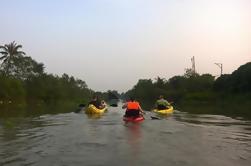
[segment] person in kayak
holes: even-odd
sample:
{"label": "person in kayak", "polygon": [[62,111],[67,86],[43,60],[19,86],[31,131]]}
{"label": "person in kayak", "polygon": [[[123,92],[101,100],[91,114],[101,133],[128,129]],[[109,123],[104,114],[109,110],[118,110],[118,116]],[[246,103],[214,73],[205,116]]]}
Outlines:
{"label": "person in kayak", "polygon": [[157,109],[160,110],[169,109],[167,108],[171,105],[170,104],[167,100],[164,99],[163,95],[160,95],[158,100],[156,101],[156,105],[155,103]]}
{"label": "person in kayak", "polygon": [[95,106],[96,108],[100,108],[101,106],[101,102],[98,96],[93,96],[92,100],[88,103],[88,105],[92,105],[91,104]]}
{"label": "person in kayak", "polygon": [[124,117],[135,117],[135,118],[140,116],[140,114],[144,114],[144,112],[141,107],[139,103],[140,102],[134,101],[136,100],[132,97],[130,97],[129,101],[125,103],[122,107],[123,109],[127,109],[126,110]]}
{"label": "person in kayak", "polygon": [[100,108],[102,109],[106,107],[107,105],[105,101],[103,100],[102,99]]}

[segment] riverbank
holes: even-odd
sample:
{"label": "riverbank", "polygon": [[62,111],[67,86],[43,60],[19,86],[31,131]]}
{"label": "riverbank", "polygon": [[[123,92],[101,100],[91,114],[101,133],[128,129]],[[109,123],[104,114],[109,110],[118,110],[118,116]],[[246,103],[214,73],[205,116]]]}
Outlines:
{"label": "riverbank", "polygon": [[234,94],[236,95],[230,94],[225,94],[215,93],[214,95],[210,95],[210,97],[203,97],[199,98],[198,96],[196,97],[189,97],[185,98],[177,103],[176,106],[179,110],[192,113],[205,114],[218,114],[230,116],[240,116],[245,117],[250,119],[251,117],[251,100],[250,102],[251,95],[250,93],[242,94]]}
{"label": "riverbank", "polygon": [[35,101],[27,103],[17,103],[13,102],[13,103],[4,104],[0,105],[0,117],[28,117],[39,116],[45,114],[56,114],[61,113],[74,112],[77,108],[80,103],[76,101],[65,100],[61,101],[57,101],[49,103],[45,103],[40,101]]}

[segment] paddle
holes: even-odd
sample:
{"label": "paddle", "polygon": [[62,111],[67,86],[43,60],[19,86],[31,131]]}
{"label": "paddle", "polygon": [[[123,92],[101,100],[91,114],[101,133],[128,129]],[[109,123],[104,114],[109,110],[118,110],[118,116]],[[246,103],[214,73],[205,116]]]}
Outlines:
{"label": "paddle", "polygon": [[169,103],[170,105],[174,103],[175,102],[171,101]]}
{"label": "paddle", "polygon": [[[152,120],[160,120],[160,118],[154,116],[150,116]],[[145,110],[143,114],[147,115],[146,114],[146,112]],[[150,115],[151,113],[152,112],[147,111],[148,112],[149,112]]]}
{"label": "paddle", "polygon": [[116,104],[110,104],[110,106],[114,107],[118,107],[118,105]]}
{"label": "paddle", "polygon": [[78,113],[85,107],[85,104],[79,104],[78,108],[73,112]]}
{"label": "paddle", "polygon": [[159,120],[161,119],[157,117],[151,116],[151,119],[154,120]]}

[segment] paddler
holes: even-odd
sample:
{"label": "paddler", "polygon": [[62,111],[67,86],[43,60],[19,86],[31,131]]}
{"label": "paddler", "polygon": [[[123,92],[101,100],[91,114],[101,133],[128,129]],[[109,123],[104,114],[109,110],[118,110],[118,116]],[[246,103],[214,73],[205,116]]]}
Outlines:
{"label": "paddler", "polygon": [[144,114],[144,112],[141,107],[139,103],[140,102],[138,102],[132,97],[130,97],[129,101],[126,102],[122,107],[123,109],[127,109],[126,110],[124,117],[134,117],[134,118],[138,117],[142,114]]}
{"label": "paddler", "polygon": [[169,106],[171,106],[169,102],[168,101],[164,99],[163,95],[160,95],[158,100],[157,100],[155,105],[158,110],[161,110],[168,109]]}

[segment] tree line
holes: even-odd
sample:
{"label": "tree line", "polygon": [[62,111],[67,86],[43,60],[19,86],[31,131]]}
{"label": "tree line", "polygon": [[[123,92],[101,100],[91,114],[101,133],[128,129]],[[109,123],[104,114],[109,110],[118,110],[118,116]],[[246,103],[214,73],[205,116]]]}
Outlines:
{"label": "tree line", "polygon": [[23,45],[19,45],[15,42],[11,42],[10,44],[6,44],[0,47],[0,103],[22,103],[33,102],[52,103],[52,102],[69,100],[81,103],[87,102],[91,97],[94,92],[93,90],[89,89],[85,81],[75,78],[66,74],[60,76],[49,74],[44,71],[45,68],[43,63],[39,63],[30,57],[29,56],[25,56],[25,52],[21,51]]}
{"label": "tree line", "polygon": [[[169,101],[173,101],[177,107],[187,106],[192,104],[197,105],[214,105],[221,106],[223,111],[226,107],[229,110],[226,111],[239,112],[243,112],[247,113],[251,116],[251,101],[250,103],[251,95],[251,62],[248,62],[240,67],[231,74],[226,74],[219,76],[221,77],[216,78],[210,74],[199,74],[195,72],[190,69],[186,69],[184,74],[180,76],[175,76],[167,80],[167,79],[158,77],[154,80],[150,79],[140,79],[134,87],[126,92],[122,94],[123,98],[127,98],[131,95],[141,102],[145,103],[146,107],[150,107],[154,105],[154,101],[155,102],[159,95],[164,95]],[[192,109],[196,109],[193,106]]]}

